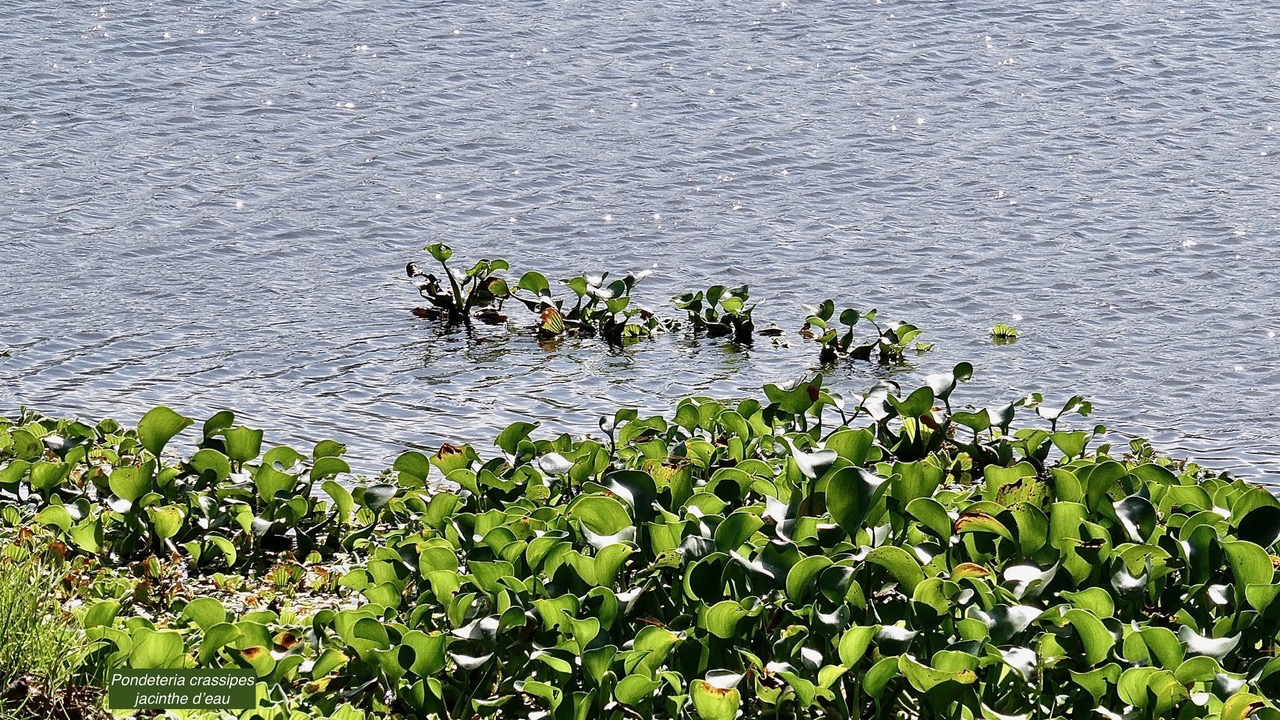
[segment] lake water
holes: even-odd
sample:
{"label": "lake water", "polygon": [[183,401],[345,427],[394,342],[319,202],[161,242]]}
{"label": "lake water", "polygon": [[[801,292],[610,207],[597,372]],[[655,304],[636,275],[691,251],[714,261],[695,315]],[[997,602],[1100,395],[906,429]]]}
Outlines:
{"label": "lake water", "polygon": [[[54,413],[133,420],[159,402],[200,417],[228,406],[277,442],[347,441],[359,468],[372,472],[404,448],[485,439],[515,418],[540,419],[544,430],[593,431],[597,414],[622,403],[662,412],[685,393],[742,394],[815,368],[816,349],[790,333],[787,349],[765,340],[749,351],[675,335],[615,352],[596,340],[544,349],[527,332],[485,328],[471,341],[409,315],[421,301],[402,271],[428,241],[448,241],[462,260],[499,256],[557,278],[592,270],[655,269],[636,294],[657,307],[673,294],[717,282],[750,282],[760,323],[799,327],[802,303],[828,298],[919,323],[938,349],[917,359],[903,382],[968,358],[979,372],[955,397],[962,403],[1000,404],[1032,391],[1086,395],[1113,431],[1151,436],[1162,449],[1267,481],[1280,470],[1279,178],[1280,16],[1269,3],[1058,2],[414,2],[274,3],[0,3],[0,370],[0,413],[11,415],[23,404]],[[848,396],[866,390],[880,373],[860,364],[833,374],[832,383]],[[995,322],[1012,322],[1024,332],[1018,344],[995,347],[986,334]]]}

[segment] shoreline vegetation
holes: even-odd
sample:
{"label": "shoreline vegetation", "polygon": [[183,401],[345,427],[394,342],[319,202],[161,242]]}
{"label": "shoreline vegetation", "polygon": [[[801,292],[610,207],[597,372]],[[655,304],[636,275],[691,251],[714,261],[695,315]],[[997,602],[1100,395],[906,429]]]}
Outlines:
{"label": "shoreline vegetation", "polygon": [[[133,427],[50,418],[31,411],[0,421],[0,718],[104,718],[104,679],[112,669],[248,668],[258,676],[256,709],[232,712],[166,711],[163,716],[295,719],[468,718],[630,719],[901,718],[976,720],[1079,718],[1280,719],[1280,584],[1280,500],[1263,487],[1159,454],[1143,439],[1113,447],[1101,426],[1078,427],[1092,408],[1078,395],[1057,406],[1036,395],[993,406],[960,405],[959,390],[975,370],[964,362],[911,388],[886,379],[857,397],[843,398],[816,372],[745,398],[685,397],[669,415],[648,417],[626,407],[601,418],[593,436],[544,436],[535,423],[515,422],[488,443],[406,452],[377,477],[354,477],[341,444],[325,440],[306,450],[272,445],[228,411],[197,422],[168,407],[153,408]],[[408,272],[441,321],[463,326],[513,299],[535,313],[539,334],[590,333],[619,340],[675,325],[624,302],[636,280],[570,279],[571,303],[552,298],[546,278],[523,276],[511,292],[503,261],[483,261],[466,274],[449,271],[447,247],[432,246],[449,282],[410,266]],[[899,363],[920,334],[915,325],[877,325],[874,312],[842,311],[829,301],[811,309],[803,331],[821,347],[819,360]],[[756,333],[746,288],[716,287],[676,298],[691,331],[745,343]],[[861,320],[875,328],[865,340],[852,335]],[[196,441],[187,451],[172,447],[179,435]]]}

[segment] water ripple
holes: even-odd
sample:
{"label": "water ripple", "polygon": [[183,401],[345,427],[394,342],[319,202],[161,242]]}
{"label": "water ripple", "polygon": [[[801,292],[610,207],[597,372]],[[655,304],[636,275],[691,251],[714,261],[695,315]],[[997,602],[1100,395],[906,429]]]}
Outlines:
{"label": "water ripple", "polygon": [[[664,2],[456,5],[430,7],[394,0],[370,8],[288,0],[268,8],[162,4],[0,7],[0,174],[8,191],[0,197],[0,411],[27,404],[55,412],[134,419],[156,402],[199,415],[234,406],[280,441],[346,440],[371,471],[402,447],[483,438],[512,419],[534,417],[549,431],[591,432],[596,414],[622,403],[660,411],[688,392],[739,394],[812,368],[813,352],[798,341],[743,350],[673,337],[618,351],[572,341],[547,349],[523,333],[482,328],[474,339],[442,334],[407,314],[415,299],[399,270],[427,241],[446,240],[464,257],[500,256],[558,277],[596,269],[657,269],[639,290],[647,304],[725,278],[752,283],[764,323],[797,324],[800,303],[827,297],[919,321],[940,345],[911,372],[922,374],[971,358],[980,372],[961,400],[984,405],[1034,390],[1084,393],[1096,402],[1096,417],[1122,433],[1151,435],[1162,448],[1261,478],[1280,472],[1278,289],[1275,97],[1280,27],[1260,3],[1174,9],[1128,3],[878,3],[855,7],[750,1],[717,6]],[[1018,316],[1023,338],[1013,347],[989,344],[986,328]],[[848,368],[832,378],[848,394],[877,380],[875,368]]]}

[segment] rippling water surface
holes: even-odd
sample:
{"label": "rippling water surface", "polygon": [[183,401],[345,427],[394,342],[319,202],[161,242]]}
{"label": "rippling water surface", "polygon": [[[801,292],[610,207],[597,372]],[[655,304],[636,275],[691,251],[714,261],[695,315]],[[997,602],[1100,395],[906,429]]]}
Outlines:
{"label": "rippling water surface", "polygon": [[[0,353],[0,412],[12,415],[22,403],[53,413],[133,420],[157,402],[200,416],[228,406],[280,443],[340,438],[371,471],[405,447],[484,438],[515,418],[539,418],[546,429],[591,430],[597,414],[621,402],[660,412],[687,392],[742,393],[811,369],[817,352],[792,335],[789,349],[762,342],[749,351],[673,336],[614,352],[596,341],[541,348],[526,332],[484,329],[474,338],[443,334],[407,311],[421,302],[401,272],[427,241],[448,241],[464,259],[499,255],[557,278],[590,270],[656,269],[637,294],[656,307],[674,293],[726,280],[751,283],[761,321],[796,328],[802,303],[825,298],[917,321],[938,344],[910,373],[933,372],[970,358],[979,373],[957,398],[984,406],[1032,391],[1085,394],[1114,431],[1152,436],[1161,448],[1265,480],[1280,470],[1280,312],[1277,171],[1280,18],[1267,3],[1057,2],[446,2],[284,3],[0,3]],[[855,366],[832,379],[847,395],[870,387],[877,373]],[[985,334],[993,323],[1013,321],[1024,333],[1017,345],[994,347]]]}

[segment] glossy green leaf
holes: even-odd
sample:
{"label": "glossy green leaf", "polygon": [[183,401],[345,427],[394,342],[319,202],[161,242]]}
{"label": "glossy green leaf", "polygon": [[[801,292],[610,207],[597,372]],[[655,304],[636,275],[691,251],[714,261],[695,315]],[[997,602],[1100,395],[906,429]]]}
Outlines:
{"label": "glossy green leaf", "polygon": [[167,407],[159,406],[147,412],[139,421],[137,425],[137,431],[141,444],[154,455],[158,457],[169,440],[195,421],[191,418],[183,416]]}
{"label": "glossy green leaf", "polygon": [[234,462],[239,463],[249,462],[260,455],[263,431],[252,429],[242,426],[227,429],[224,434],[227,457]]}
{"label": "glossy green leaf", "polygon": [[867,555],[864,561],[879,565],[889,571],[901,586],[903,593],[909,596],[915,591],[917,585],[924,580],[924,574],[919,562],[904,549],[894,546],[886,546],[873,549]]}
{"label": "glossy green leaf", "polygon": [[110,474],[109,485],[114,494],[124,500],[132,502],[151,490],[152,485],[151,466],[147,464],[142,466],[126,466],[116,467]]}
{"label": "glossy green leaf", "polygon": [[831,475],[826,486],[826,503],[831,516],[849,536],[854,537],[862,527],[872,510],[888,489],[888,480],[857,467],[844,467]]}
{"label": "glossy green leaf", "polygon": [[138,628],[132,632],[132,648],[129,655],[129,667],[135,669],[155,669],[176,667],[184,653],[184,644],[180,633],[172,631],[156,631],[145,628]]}

